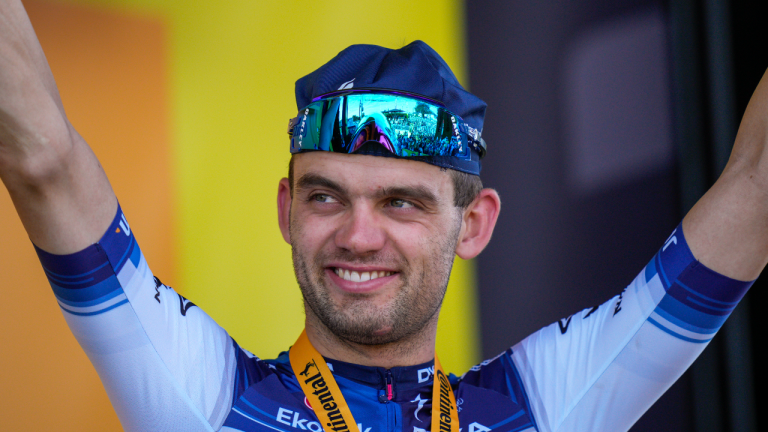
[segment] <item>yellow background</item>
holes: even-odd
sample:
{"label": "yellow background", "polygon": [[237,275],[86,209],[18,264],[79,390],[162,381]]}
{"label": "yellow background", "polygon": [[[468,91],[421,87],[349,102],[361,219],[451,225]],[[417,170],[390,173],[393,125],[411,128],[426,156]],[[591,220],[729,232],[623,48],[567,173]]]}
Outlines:
{"label": "yellow background", "polygon": [[[57,3],[37,0],[25,2],[57,79],[69,117],[99,155],[154,273],[215,317],[242,346],[267,359],[288,348],[301,331],[303,320],[300,294],[293,275],[289,246],[283,243],[277,228],[275,201],[278,180],[286,174],[289,157],[285,124],[297,111],[293,92],[295,79],[314,70],[350,44],[368,43],[397,48],[419,38],[440,52],[462,82],[466,82],[462,1],[454,0],[362,2],[339,1],[229,2],[198,1],[100,0]],[[3,274],[0,332],[3,336],[0,360],[0,430],[119,430],[118,423],[94,372],[67,329],[6,193],[0,193],[0,270]],[[461,373],[480,359],[472,263],[457,260],[439,324],[438,348],[445,370]]]}

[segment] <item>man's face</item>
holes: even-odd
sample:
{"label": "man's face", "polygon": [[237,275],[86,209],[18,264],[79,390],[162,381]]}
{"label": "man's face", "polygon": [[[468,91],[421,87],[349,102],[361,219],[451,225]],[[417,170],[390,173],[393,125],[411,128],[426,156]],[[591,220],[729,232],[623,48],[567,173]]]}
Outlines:
{"label": "man's face", "polygon": [[308,310],[337,337],[359,344],[386,344],[414,335],[435,319],[446,289],[461,226],[461,211],[453,205],[453,185],[448,173],[428,164],[382,157],[317,152],[294,156],[294,180],[289,232],[295,270]]}

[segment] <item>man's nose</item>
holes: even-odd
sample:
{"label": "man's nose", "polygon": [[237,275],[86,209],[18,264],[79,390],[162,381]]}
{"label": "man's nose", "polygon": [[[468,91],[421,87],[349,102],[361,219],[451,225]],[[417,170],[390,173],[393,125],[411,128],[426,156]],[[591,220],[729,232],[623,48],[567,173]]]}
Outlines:
{"label": "man's nose", "polygon": [[376,214],[376,211],[370,206],[362,204],[358,204],[352,206],[348,213],[348,217],[343,221],[341,226],[336,233],[335,242],[337,247],[345,249],[357,254],[361,254],[381,250],[384,246],[386,242],[386,236],[381,215]]}

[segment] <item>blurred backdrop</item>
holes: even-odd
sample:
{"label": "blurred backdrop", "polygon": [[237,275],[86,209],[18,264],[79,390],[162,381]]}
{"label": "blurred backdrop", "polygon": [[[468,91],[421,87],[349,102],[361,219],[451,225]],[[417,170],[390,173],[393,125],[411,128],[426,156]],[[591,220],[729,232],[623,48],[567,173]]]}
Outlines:
{"label": "blurred backdrop", "polygon": [[[303,311],[290,260],[290,251],[277,230],[275,202],[278,179],[286,175],[288,159],[285,121],[296,114],[292,83],[352,43],[370,43],[396,48],[420,38],[440,52],[465,86],[489,103],[484,135],[489,147],[482,179],[501,193],[503,209],[492,243],[473,263],[457,260],[440,322],[438,348],[446,369],[458,374],[485,357],[491,357],[541,327],[618,294],[633,279],[723,167],[748,98],[768,64],[768,31],[750,5],[726,1],[591,0],[522,2],[499,0],[397,0],[367,4],[342,0],[278,2],[171,0],[26,0],[26,6],[57,81],[70,120],[92,146],[106,170],[154,273],[212,315],[242,346],[267,359],[290,347],[303,326]],[[0,194],[0,336],[0,430],[117,431],[121,428],[95,373],[69,332],[4,188]],[[756,390],[766,377],[756,366],[766,361],[759,348],[759,306],[767,296],[760,280],[694,367],[639,421],[632,431],[757,431],[767,427],[767,417],[754,408],[764,401]]]}

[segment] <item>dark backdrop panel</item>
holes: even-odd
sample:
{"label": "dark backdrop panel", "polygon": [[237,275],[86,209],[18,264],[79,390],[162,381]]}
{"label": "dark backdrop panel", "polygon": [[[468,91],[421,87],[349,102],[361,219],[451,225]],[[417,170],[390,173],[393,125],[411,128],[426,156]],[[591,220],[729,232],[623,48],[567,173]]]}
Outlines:
{"label": "dark backdrop panel", "polygon": [[[646,264],[680,220],[677,165],[675,159],[667,10],[660,1],[592,0],[522,2],[466,0],[471,90],[489,104],[483,135],[489,146],[482,177],[487,186],[498,189],[502,199],[502,212],[491,244],[477,260],[484,356],[493,356],[541,327],[616,296]],[[690,387],[685,375],[632,430],[637,431],[691,431]]]}

